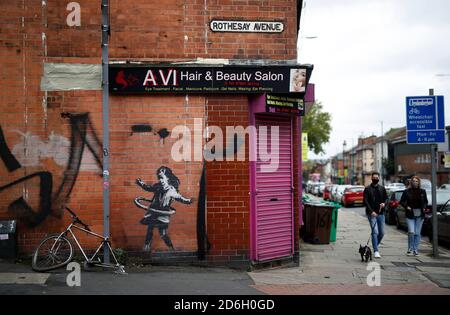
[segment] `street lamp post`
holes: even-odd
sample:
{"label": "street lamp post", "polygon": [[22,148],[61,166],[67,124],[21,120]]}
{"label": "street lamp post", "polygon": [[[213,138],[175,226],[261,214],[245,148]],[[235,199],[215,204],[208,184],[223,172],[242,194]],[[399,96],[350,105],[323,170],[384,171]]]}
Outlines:
{"label": "street lamp post", "polygon": [[352,184],[355,184],[355,158],[356,152],[354,142],[354,138],[352,138],[352,158],[351,162],[352,174]]}
{"label": "street lamp post", "polygon": [[343,146],[343,172],[344,184],[346,183],[345,176],[345,149],[347,144],[345,140],[344,139]]}
{"label": "street lamp post", "polygon": [[[438,244],[438,228],[437,211],[437,207],[436,202],[437,204],[436,192],[437,176],[436,172],[437,166],[437,144],[431,144],[431,157],[432,161],[431,170],[431,174],[432,192],[431,190],[432,198],[432,231],[433,255],[436,259],[439,255]],[[434,89],[429,89],[429,96],[434,96]]]}

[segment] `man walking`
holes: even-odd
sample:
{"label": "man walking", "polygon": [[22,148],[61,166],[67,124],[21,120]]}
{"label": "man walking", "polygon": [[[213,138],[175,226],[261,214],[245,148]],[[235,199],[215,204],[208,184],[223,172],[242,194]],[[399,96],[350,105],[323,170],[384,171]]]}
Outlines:
{"label": "man walking", "polygon": [[377,172],[372,172],[372,183],[365,188],[363,195],[364,204],[366,208],[366,214],[368,218],[371,228],[371,233],[373,249],[375,258],[381,258],[378,247],[384,235],[385,215],[384,217],[385,204],[388,198],[385,188],[379,184],[379,178],[380,174]]}

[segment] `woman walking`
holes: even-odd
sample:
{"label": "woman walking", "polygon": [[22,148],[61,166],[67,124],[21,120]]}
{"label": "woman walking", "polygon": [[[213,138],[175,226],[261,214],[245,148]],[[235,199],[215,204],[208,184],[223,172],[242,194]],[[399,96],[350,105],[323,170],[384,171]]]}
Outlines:
{"label": "woman walking", "polygon": [[427,195],[425,190],[421,188],[421,182],[419,177],[413,176],[410,182],[410,187],[403,192],[400,203],[406,210],[405,212],[408,229],[408,248],[407,255],[419,256],[419,246],[421,238],[421,232],[425,214],[424,210],[428,204]]}

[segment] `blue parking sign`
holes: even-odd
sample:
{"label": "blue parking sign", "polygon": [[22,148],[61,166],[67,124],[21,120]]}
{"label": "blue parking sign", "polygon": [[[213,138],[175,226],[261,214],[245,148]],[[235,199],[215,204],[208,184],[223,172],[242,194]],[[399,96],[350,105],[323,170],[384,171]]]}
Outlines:
{"label": "blue parking sign", "polygon": [[444,96],[416,96],[414,97],[406,97],[406,110],[407,132],[407,144],[430,144],[434,143],[445,142],[445,127],[444,104]]}

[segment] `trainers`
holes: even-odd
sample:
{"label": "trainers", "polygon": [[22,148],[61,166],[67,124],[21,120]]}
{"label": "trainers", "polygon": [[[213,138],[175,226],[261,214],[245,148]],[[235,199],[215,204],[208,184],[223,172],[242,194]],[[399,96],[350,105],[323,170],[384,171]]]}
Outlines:
{"label": "trainers", "polygon": [[381,258],[381,256],[379,252],[377,251],[374,252],[374,257],[377,258]]}
{"label": "trainers", "polygon": [[413,254],[414,253],[410,250],[408,250],[406,254],[408,256],[412,256]]}
{"label": "trainers", "polygon": [[415,257],[420,256],[418,251],[414,251],[414,256],[417,256]]}

